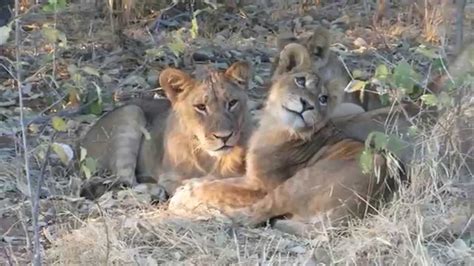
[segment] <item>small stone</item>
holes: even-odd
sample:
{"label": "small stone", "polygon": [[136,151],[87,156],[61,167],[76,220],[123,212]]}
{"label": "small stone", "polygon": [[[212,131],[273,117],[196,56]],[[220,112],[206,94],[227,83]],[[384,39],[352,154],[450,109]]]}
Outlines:
{"label": "small stone", "polygon": [[202,62],[202,61],[206,62],[212,60],[212,59],[214,55],[211,51],[203,49],[201,49],[193,53],[193,60],[198,62]]}
{"label": "small stone", "polygon": [[302,254],[306,253],[306,249],[304,247],[300,246],[296,246],[294,247],[289,249],[289,251],[297,254]]}
{"label": "small stone", "polygon": [[354,45],[356,45],[358,47],[365,47],[367,46],[367,42],[363,39],[359,37],[354,41]]}
{"label": "small stone", "polygon": [[241,58],[243,56],[242,52],[235,50],[230,50],[230,52],[232,55],[233,56],[237,58]]}
{"label": "small stone", "polygon": [[301,21],[304,23],[309,24],[314,21],[313,17],[312,17],[308,15],[309,16],[305,16],[301,18]]}

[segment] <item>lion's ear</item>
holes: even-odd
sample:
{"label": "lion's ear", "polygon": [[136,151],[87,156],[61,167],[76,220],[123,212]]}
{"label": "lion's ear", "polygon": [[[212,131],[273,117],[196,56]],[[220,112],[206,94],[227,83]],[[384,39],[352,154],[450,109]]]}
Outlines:
{"label": "lion's ear", "polygon": [[317,26],[314,30],[312,34],[307,38],[301,40],[301,42],[308,50],[314,57],[313,61],[315,61],[321,66],[325,65],[327,61],[329,56],[329,52],[331,41],[331,35],[330,31],[326,28],[321,26]]}
{"label": "lion's ear", "polygon": [[244,61],[240,61],[231,65],[225,72],[225,76],[230,79],[234,81],[240,85],[244,88],[248,88],[249,81],[251,77],[251,68],[249,63]]}
{"label": "lion's ear", "polygon": [[287,45],[291,43],[299,43],[298,39],[292,34],[288,32],[284,32],[286,33],[281,33],[278,37],[276,43],[278,51],[281,51]]}
{"label": "lion's ear", "polygon": [[286,73],[297,71],[310,71],[312,67],[311,57],[307,49],[303,45],[296,43],[291,43],[286,45],[280,53],[280,56],[278,64],[274,73],[273,78]]}
{"label": "lion's ear", "polygon": [[192,88],[195,83],[193,79],[186,73],[180,70],[172,68],[168,68],[161,72],[159,79],[159,82],[165,93],[168,99],[173,103],[175,102],[179,94],[183,92]]}

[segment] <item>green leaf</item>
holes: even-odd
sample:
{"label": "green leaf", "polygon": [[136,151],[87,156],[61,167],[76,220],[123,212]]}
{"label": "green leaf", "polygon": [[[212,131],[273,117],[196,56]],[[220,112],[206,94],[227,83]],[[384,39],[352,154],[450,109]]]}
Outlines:
{"label": "green leaf", "polygon": [[11,28],[12,23],[10,23],[4,26],[0,27],[0,45],[4,45],[8,40],[9,36],[10,36]]}
{"label": "green leaf", "polygon": [[67,45],[67,40],[66,36],[64,32],[58,31],[58,40],[59,40],[65,45]]}
{"label": "green leaf", "polygon": [[350,92],[363,91],[367,83],[368,82],[357,80],[352,80],[349,84],[345,90],[346,92]]}
{"label": "green leaf", "polygon": [[167,45],[168,47],[176,57],[179,57],[184,51],[186,47],[185,44],[182,39],[179,31],[178,31],[175,36],[175,37],[172,42],[171,42]]}
{"label": "green leaf", "polygon": [[374,134],[373,140],[374,142],[375,149],[380,150],[386,148],[386,147],[388,143],[388,139],[386,134],[381,132],[373,132]]}
{"label": "green leaf", "polygon": [[80,162],[84,161],[87,155],[87,151],[84,147],[80,146]]}
{"label": "green leaf", "polygon": [[91,170],[84,165],[81,165],[81,169],[82,171],[86,177],[86,179],[90,179],[92,175]]}
{"label": "green leaf", "polygon": [[415,50],[415,52],[420,54],[426,57],[431,59],[435,59],[440,58],[440,56],[437,48],[429,48],[424,45],[419,45]]}
{"label": "green leaf", "polygon": [[66,7],[66,0],[58,0],[57,3],[57,7],[58,9],[62,9],[62,8]]}
{"label": "green leaf", "polygon": [[415,136],[419,134],[419,130],[417,126],[415,125],[413,125],[409,127],[408,130],[408,136]]}
{"label": "green leaf", "polygon": [[83,172],[87,179],[89,179],[92,175],[92,174],[96,172],[98,164],[97,160],[91,157],[86,157],[82,162],[81,167],[81,171]]}
{"label": "green leaf", "polygon": [[77,87],[83,87],[84,83],[85,83],[85,79],[83,77],[80,73],[77,72],[71,75],[71,79]]}
{"label": "green leaf", "polygon": [[100,74],[98,70],[94,68],[89,66],[86,66],[82,68],[82,72],[83,71],[88,74],[91,75],[98,77],[100,77]]}
{"label": "green leaf", "polygon": [[54,29],[55,28],[43,27],[42,30],[42,34],[47,41],[51,43],[55,43],[57,41],[58,37],[58,30]]}
{"label": "green leaf", "polygon": [[373,144],[375,149],[378,150],[384,149],[387,145],[388,141],[388,137],[385,133],[376,131],[373,131],[367,136],[366,143],[365,142],[366,149],[370,148],[372,145]]}
{"label": "green leaf", "polygon": [[352,71],[352,77],[355,79],[361,78],[363,75],[363,71],[360,70],[360,69],[356,69]]}
{"label": "green leaf", "polygon": [[62,32],[56,29],[48,27],[43,27],[42,29],[42,33],[48,42],[52,43],[56,43],[57,41],[61,41],[61,44],[64,46],[68,45],[67,44],[67,40],[66,35]]}
{"label": "green leaf", "polygon": [[62,163],[66,165],[73,159],[73,153],[74,155],[72,148],[68,145],[61,143],[53,143],[51,147],[53,151],[57,154]]}
{"label": "green leaf", "polygon": [[102,103],[102,91],[100,87],[94,82],[93,81],[94,86],[95,84],[96,90],[98,101],[101,105]]}
{"label": "green leaf", "polygon": [[371,150],[369,149],[365,149],[361,154],[360,158],[359,159],[359,164],[362,169],[362,171],[364,174],[368,174],[372,172],[373,170],[373,154]]}
{"label": "green leaf", "polygon": [[42,7],[43,11],[48,12],[54,12],[65,7],[66,5],[66,0],[48,0],[48,4],[47,4]]}
{"label": "green leaf", "polygon": [[48,5],[44,5],[42,8],[43,11],[46,12],[54,12],[55,10],[55,9],[54,5],[46,4]]}
{"label": "green leaf", "polygon": [[96,172],[98,164],[96,159],[95,161],[95,159],[91,157],[87,157],[83,162],[82,166],[81,167],[83,171],[87,178],[89,178],[93,175],[92,174]]}
{"label": "green leaf", "polygon": [[89,113],[96,115],[101,115],[103,111],[103,107],[101,102],[99,100],[95,100],[90,106],[89,109]]}
{"label": "green leaf", "polygon": [[394,70],[393,75],[393,80],[395,87],[399,88],[405,91],[406,94],[411,94],[415,85],[419,78],[419,76],[406,61],[403,61],[397,65]]}
{"label": "green leaf", "polygon": [[198,22],[196,18],[196,16],[193,16],[193,17],[191,21],[191,35],[192,39],[193,39],[197,38],[199,30]]}
{"label": "green leaf", "polygon": [[399,153],[405,148],[407,144],[401,139],[397,136],[393,135],[389,135],[387,139],[386,150],[387,150],[392,153],[397,155],[401,155]]}
{"label": "green leaf", "polygon": [[56,116],[52,118],[52,124],[53,128],[57,131],[63,132],[67,131],[67,127],[66,122],[60,117]]}
{"label": "green leaf", "polygon": [[387,106],[389,103],[390,105],[390,97],[388,93],[386,93],[381,95],[380,94],[379,99],[382,105]]}
{"label": "green leaf", "polygon": [[435,95],[431,94],[425,94],[420,97],[420,98],[426,105],[431,106],[437,106],[438,102],[438,98]]}
{"label": "green leaf", "polygon": [[168,44],[168,46],[175,56],[178,57],[184,52],[185,46],[183,42],[181,41],[176,41]]}
{"label": "green leaf", "polygon": [[165,56],[165,52],[162,47],[158,47],[158,48],[147,49],[145,52],[145,53],[147,57],[156,58],[161,58]]}
{"label": "green leaf", "polygon": [[389,70],[386,65],[382,64],[378,66],[377,67],[375,71],[374,77],[381,81],[385,81],[388,77],[390,73]]}
{"label": "green leaf", "polygon": [[446,66],[447,62],[442,58],[437,58],[433,60],[431,69],[434,71],[444,71],[444,66]]}

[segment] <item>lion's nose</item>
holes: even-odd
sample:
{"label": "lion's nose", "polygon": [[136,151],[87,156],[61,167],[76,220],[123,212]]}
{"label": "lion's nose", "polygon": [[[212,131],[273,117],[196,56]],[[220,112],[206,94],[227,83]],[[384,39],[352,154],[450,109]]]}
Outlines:
{"label": "lion's nose", "polygon": [[312,105],[306,100],[302,98],[300,98],[300,101],[302,105],[302,109],[301,113],[302,112],[309,110],[313,110],[314,108],[314,106]]}
{"label": "lion's nose", "polygon": [[214,132],[213,135],[215,138],[220,139],[225,143],[227,142],[229,138],[233,135],[233,132],[231,131],[217,131],[219,132]]}

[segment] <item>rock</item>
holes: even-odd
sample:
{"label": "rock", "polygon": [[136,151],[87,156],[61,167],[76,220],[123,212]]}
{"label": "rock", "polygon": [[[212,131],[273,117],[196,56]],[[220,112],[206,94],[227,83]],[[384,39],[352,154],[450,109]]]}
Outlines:
{"label": "rock", "polygon": [[305,16],[301,18],[301,21],[306,24],[309,24],[314,21],[313,17],[312,17],[308,15],[309,16]]}
{"label": "rock", "polygon": [[214,55],[212,51],[207,49],[201,49],[196,51],[195,51],[192,56],[194,61],[201,62],[205,61],[204,62],[213,60],[214,59]]}
{"label": "rock", "polygon": [[302,254],[306,253],[306,249],[304,247],[300,246],[296,246],[291,248],[290,247],[289,251],[297,254]]}
{"label": "rock", "polygon": [[356,45],[358,47],[367,47],[367,42],[363,39],[359,37],[355,40],[354,41],[354,45]]}

